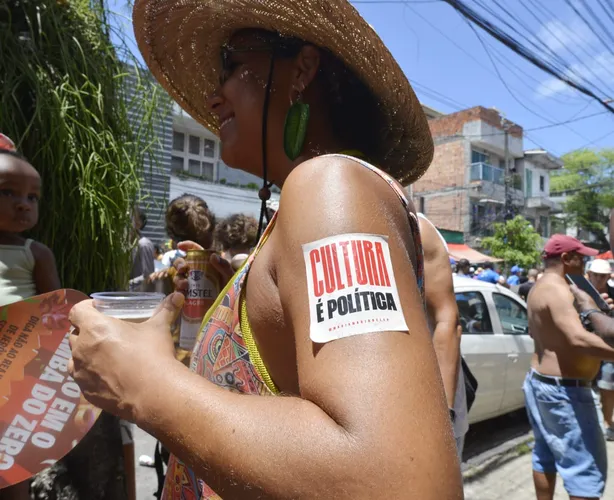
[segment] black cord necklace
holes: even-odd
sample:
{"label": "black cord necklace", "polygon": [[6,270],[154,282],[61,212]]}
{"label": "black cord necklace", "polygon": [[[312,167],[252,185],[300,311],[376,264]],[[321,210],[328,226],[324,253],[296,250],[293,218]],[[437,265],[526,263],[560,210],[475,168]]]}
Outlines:
{"label": "black cord necklace", "polygon": [[267,147],[268,113],[273,76],[276,51],[274,47],[271,59],[268,78],[266,87],[263,110],[262,133],[262,158],[263,180],[263,185],[259,192],[259,198],[261,201],[261,209],[257,236],[257,240],[259,240],[265,227],[265,219],[267,224],[270,222],[267,211],[266,202],[270,199],[271,195],[270,189],[273,183],[268,182],[268,177],[267,166],[268,162],[267,155]]}

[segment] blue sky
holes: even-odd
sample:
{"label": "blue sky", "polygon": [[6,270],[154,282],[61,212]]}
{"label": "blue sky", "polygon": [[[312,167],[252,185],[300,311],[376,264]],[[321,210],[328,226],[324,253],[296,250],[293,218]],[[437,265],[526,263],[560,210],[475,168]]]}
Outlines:
{"label": "blue sky", "polygon": [[[477,28],[496,64],[496,70],[484,47],[466,22],[452,7],[441,1],[411,1],[401,4],[375,0],[371,3],[355,3],[356,7],[382,38],[409,78],[422,102],[440,111],[450,113],[466,107],[478,105],[497,108],[509,119],[529,130],[605,111],[601,105],[541,71]],[[568,60],[573,58],[566,48],[571,46],[580,57],[575,60],[575,71],[592,79],[599,79],[602,89],[607,84],[614,90],[614,52],[606,50],[597,38],[562,0],[547,0],[556,18],[542,17],[540,24],[522,7],[518,0],[509,0],[509,4],[553,53]],[[525,136],[525,149],[543,147],[557,155],[582,147],[614,147],[614,114],[606,112],[590,118],[559,126],[530,131]],[[110,0],[111,7],[117,14],[115,24],[132,38],[132,30],[129,20],[130,10],[125,7],[125,0]],[[507,85],[508,90],[497,73],[497,69]]]}

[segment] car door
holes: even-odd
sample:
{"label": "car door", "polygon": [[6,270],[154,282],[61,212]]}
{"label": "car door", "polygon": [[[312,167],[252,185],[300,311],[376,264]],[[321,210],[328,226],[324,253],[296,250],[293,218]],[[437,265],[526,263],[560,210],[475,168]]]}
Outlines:
{"label": "car door", "polygon": [[484,294],[478,291],[468,290],[457,290],[456,297],[459,313],[459,318],[463,331],[461,341],[461,352],[479,385],[474,404],[470,411],[469,418],[470,423],[478,422],[499,415],[505,388],[505,367],[507,360],[507,352],[501,335],[496,335],[493,330],[490,314]]}
{"label": "car door", "polygon": [[505,389],[502,406],[502,412],[509,412],[524,406],[524,395],[522,391],[523,382],[529,369],[534,347],[533,341],[528,334],[528,319],[526,306],[518,299],[506,293],[493,292],[492,297],[497,316],[495,322],[499,322],[505,341],[507,353]]}

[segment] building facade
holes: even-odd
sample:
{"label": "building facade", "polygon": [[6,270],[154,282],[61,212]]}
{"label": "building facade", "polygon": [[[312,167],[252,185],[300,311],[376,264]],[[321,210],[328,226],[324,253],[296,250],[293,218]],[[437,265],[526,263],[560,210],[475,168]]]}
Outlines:
{"label": "building facade", "polygon": [[[503,118],[497,110],[479,106],[447,115],[429,114],[429,124],[435,145],[434,159],[427,173],[410,187],[416,204],[444,234],[456,242],[460,240],[479,248],[481,238],[492,234],[493,223],[504,221],[506,213],[506,193],[512,213],[526,215],[538,230],[543,227],[542,234],[548,235],[550,214],[559,207],[549,200],[549,173],[552,169],[561,167],[561,161],[544,151],[524,151],[522,127]],[[506,171],[509,177],[506,189]]]}

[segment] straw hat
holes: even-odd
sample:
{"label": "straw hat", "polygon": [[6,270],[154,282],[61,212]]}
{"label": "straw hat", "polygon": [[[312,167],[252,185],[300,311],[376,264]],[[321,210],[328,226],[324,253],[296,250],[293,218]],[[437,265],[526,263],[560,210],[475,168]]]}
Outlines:
{"label": "straw hat", "polygon": [[350,3],[343,0],[135,0],[133,19],[135,32],[139,48],[152,73],[169,94],[193,117],[212,132],[218,134],[218,119],[208,108],[207,100],[218,86],[221,63],[221,48],[236,31],[248,28],[262,29],[297,38],[329,50],[360,78],[380,101],[387,123],[385,130],[373,130],[381,135],[382,153],[380,158],[371,158],[384,170],[405,184],[415,181],[426,171],[432,159],[433,145],[426,118],[420,104],[403,72],[379,37]]}

